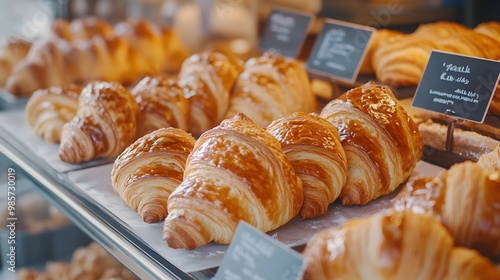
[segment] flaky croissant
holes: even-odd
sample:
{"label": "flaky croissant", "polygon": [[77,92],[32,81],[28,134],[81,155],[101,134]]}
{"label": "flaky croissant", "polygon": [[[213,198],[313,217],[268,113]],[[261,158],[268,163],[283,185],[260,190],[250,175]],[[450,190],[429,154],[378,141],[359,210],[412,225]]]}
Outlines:
{"label": "flaky croissant", "polygon": [[97,158],[109,158],[117,156],[128,146],[134,141],[137,125],[136,120],[139,109],[134,97],[122,86],[115,82],[96,82],[88,85],[83,89],[79,97],[77,112],[75,117],[63,126],[63,130],[61,136],[61,143],[59,149],[59,155],[62,160],[69,163],[79,163],[91,160]]}
{"label": "flaky croissant", "polygon": [[198,135],[207,130],[219,124],[228,108],[229,102],[230,91],[242,68],[242,62],[238,59],[224,55],[223,53],[214,51],[206,51],[191,56],[183,62],[179,76],[179,85],[186,89],[185,95],[189,100],[191,104],[191,121],[190,130],[194,135]]}
{"label": "flaky croissant", "polygon": [[225,120],[218,126],[204,133],[197,141],[187,160],[183,181],[168,198],[168,215],[165,220],[163,238],[167,245],[173,248],[193,249],[204,245],[213,240],[218,243],[229,244],[239,221],[243,220],[266,233],[284,224],[298,214],[303,201],[302,183],[295,173],[291,163],[282,151],[279,142],[271,135],[243,114],[237,114],[234,118]]}
{"label": "flaky croissant", "polygon": [[374,74],[375,71],[372,65],[372,62],[375,51],[382,45],[390,43],[394,40],[403,36],[405,34],[399,31],[384,29],[380,29],[373,34],[367,49],[365,57],[360,67],[359,74]]}
{"label": "flaky croissant", "polygon": [[488,22],[484,22],[479,24],[473,29],[474,31],[491,37],[495,39],[500,42],[500,22],[494,21],[490,21]]}
{"label": "flaky croissant", "polygon": [[15,65],[25,58],[31,48],[32,42],[19,38],[12,37],[7,40],[7,42],[0,50],[0,87],[4,86],[13,69]]}
{"label": "flaky croissant", "polygon": [[500,143],[494,150],[488,153],[482,154],[479,158],[477,164],[483,168],[489,170],[496,171],[500,172]]}
{"label": "flaky croissant", "polygon": [[157,76],[155,77],[146,77],[137,84],[131,92],[139,105],[141,113],[138,122],[137,134],[139,137],[152,132],[163,127],[172,127],[179,128],[185,131],[189,131],[190,117],[190,102],[184,95],[184,89],[179,86],[176,80],[168,78],[164,76]]}
{"label": "flaky croissant", "polygon": [[354,204],[359,205],[365,204],[374,199],[393,191],[409,177],[422,154],[423,149],[422,138],[415,124],[388,87],[380,86],[370,82],[362,86],[351,89],[325,106],[320,115],[337,127],[343,147],[347,157],[348,167],[347,181],[341,192],[341,200],[343,204],[348,205]]}
{"label": "flaky croissant", "polygon": [[336,128],[330,123],[324,119],[314,114],[298,113],[293,114],[274,121],[265,129],[274,136],[281,144],[283,151],[290,160],[297,174],[303,183],[304,195],[304,201],[299,214],[301,218],[314,218],[325,214],[330,204],[337,199],[347,179],[347,160]]}
{"label": "flaky croissant", "polygon": [[453,236],[457,245],[475,249],[486,256],[495,256],[500,255],[500,211],[500,173],[486,170],[471,161],[453,165],[453,167],[434,178],[420,178],[407,183],[395,199],[394,206],[398,211],[408,209],[414,212],[431,215],[440,221],[446,226]]}
{"label": "flaky croissant", "polygon": [[82,87],[77,85],[71,85],[67,87],[52,87],[45,89],[37,90],[29,99],[25,109],[25,113],[28,124],[33,128],[36,134],[42,137],[45,141],[52,142],[59,142],[63,125],[72,119],[76,114],[78,103],[78,99],[82,89]]}
{"label": "flaky croissant", "polygon": [[[415,214],[409,211],[387,211],[368,217],[349,220],[342,226],[324,230],[314,235],[308,242],[303,252],[305,267],[303,279],[312,279],[316,280],[329,279],[431,279],[464,279],[497,279],[500,275],[491,262],[485,258],[460,248],[455,248],[453,244],[453,238],[442,225],[430,216]],[[481,270],[487,270],[489,273],[482,273],[470,275]]]}
{"label": "flaky croissant", "polygon": [[187,157],[193,148],[195,140],[191,135],[181,129],[169,127],[170,128],[161,128],[140,138],[122,152],[115,161],[111,174],[113,189],[130,207],[137,211],[140,217],[147,223],[155,223],[163,220],[167,215],[167,200],[172,191],[181,183]]}
{"label": "flaky croissant", "polygon": [[274,120],[285,116],[295,112],[313,112],[316,108],[316,99],[311,89],[310,82],[307,73],[302,64],[295,60],[290,58],[286,58],[273,53],[266,53],[259,57],[253,58],[246,62],[244,70],[238,78],[231,96],[229,111],[225,114],[227,119],[240,112],[244,113],[258,124],[265,127]]}

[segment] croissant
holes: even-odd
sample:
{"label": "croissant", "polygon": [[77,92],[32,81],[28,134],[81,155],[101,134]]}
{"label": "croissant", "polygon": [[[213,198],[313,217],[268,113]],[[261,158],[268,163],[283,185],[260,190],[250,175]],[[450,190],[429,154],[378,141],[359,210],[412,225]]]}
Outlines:
{"label": "croissant", "polygon": [[156,77],[146,77],[138,83],[132,91],[131,91],[140,107],[141,114],[138,123],[137,133],[139,137],[163,127],[174,127],[179,128],[185,131],[189,131],[190,115],[190,104],[188,99],[184,95],[184,89],[180,87],[176,81],[163,76]]}
{"label": "croissant", "polygon": [[488,153],[482,154],[479,158],[477,162],[478,165],[485,169],[500,172],[500,145],[499,143],[494,150]]}
{"label": "croissant", "polygon": [[231,97],[229,110],[226,114],[226,118],[229,118],[240,112],[244,113],[262,127],[266,127],[274,120],[298,111],[309,112],[313,112],[316,108],[316,100],[311,88],[310,82],[307,73],[302,64],[295,60],[290,58],[285,58],[273,53],[266,53],[259,57],[251,59],[245,64],[245,68],[237,80]]}
{"label": "croissant", "polygon": [[386,29],[381,29],[374,32],[374,33],[367,49],[366,54],[359,71],[359,74],[374,74],[375,71],[372,65],[373,56],[378,47],[382,45],[390,43],[394,40],[405,35],[398,31]]}
{"label": "croissant", "polygon": [[15,65],[25,58],[28,52],[31,47],[32,43],[23,39],[19,38],[12,37],[7,40],[7,42],[0,50],[0,87],[4,86]]}
{"label": "croissant", "polygon": [[52,86],[64,86],[70,84],[69,77],[62,74],[64,71],[64,55],[62,50],[69,48],[69,42],[61,40],[50,40],[44,42],[38,41],[33,44],[26,57],[16,65],[6,82],[6,88],[8,92],[16,96],[21,97],[31,96],[34,91]]}
{"label": "croissant", "polygon": [[273,135],[280,143],[284,153],[289,158],[296,173],[303,183],[304,195],[304,201],[299,214],[301,218],[314,218],[325,214],[330,204],[337,199],[347,179],[347,160],[336,128],[326,120],[314,114],[308,114],[300,112],[282,118],[274,121],[267,127],[267,131]]}
{"label": "croissant", "polygon": [[431,53],[433,49],[442,50],[449,50],[435,42],[441,41],[427,39],[427,38],[409,35],[407,35],[391,40],[390,44],[384,44],[379,46],[374,52],[372,59],[372,65],[375,70],[376,78],[381,82],[395,87],[410,86],[415,86],[419,84]]}
{"label": "croissant", "polygon": [[128,146],[133,142],[136,131],[136,117],[139,110],[138,105],[131,94],[122,86],[115,82],[96,82],[88,85],[83,89],[79,97],[77,112],[73,119],[64,125],[61,135],[61,141],[59,149],[59,155],[62,160],[69,163],[79,163],[91,160],[97,158],[109,158],[117,156]]}
{"label": "croissant", "polygon": [[[303,279],[409,279],[498,279],[499,274],[492,263],[485,258],[460,248],[455,248],[453,244],[453,238],[442,225],[430,216],[414,214],[408,211],[399,212],[395,211],[385,211],[373,216],[349,220],[344,225],[324,230],[314,235],[308,242],[303,252],[305,267]],[[473,272],[481,272],[472,276]]]}
{"label": "croissant", "polygon": [[187,157],[193,148],[195,140],[191,135],[181,129],[169,127],[170,128],[161,128],[140,138],[122,152],[115,161],[111,174],[113,188],[130,207],[137,211],[140,217],[147,223],[155,223],[165,219],[167,215],[167,200],[172,191],[181,183]]}
{"label": "croissant", "polygon": [[195,54],[191,56],[183,62],[179,75],[179,85],[186,89],[185,95],[189,100],[191,104],[191,118],[190,131],[195,135],[199,135],[203,132],[219,124],[228,108],[230,91],[242,68],[242,62],[219,52],[206,51],[199,54]]}
{"label": "croissant", "polygon": [[488,36],[495,39],[500,42],[500,22],[491,21],[489,22],[484,22],[477,25],[474,29],[474,31]]}
{"label": "croissant", "polygon": [[444,40],[457,35],[461,33],[470,33],[471,29],[461,24],[455,22],[445,21],[436,22],[430,23],[420,24],[413,34],[417,36],[424,37],[434,40]]}
{"label": "croissant", "polygon": [[194,249],[213,241],[227,245],[231,240],[238,223],[242,220],[265,232],[273,230],[284,224],[297,215],[303,202],[302,182],[296,175],[290,162],[281,149],[280,144],[275,138],[243,114],[237,114],[234,118],[225,120],[218,126],[202,134],[187,159],[183,182],[173,191],[168,200],[168,215],[165,221],[163,232],[164,241],[169,247],[176,248]]}
{"label": "croissant", "polygon": [[349,205],[353,204],[361,205],[395,190],[412,173],[416,163],[420,160],[423,149],[422,138],[416,125],[388,87],[380,86],[370,82],[362,86],[351,89],[325,106],[319,115],[337,127],[347,159],[348,174],[346,183],[342,189],[340,196],[342,204]]}
{"label": "croissant", "polygon": [[27,122],[34,130],[36,134],[42,137],[45,141],[52,142],[59,142],[63,125],[72,119],[76,114],[78,104],[78,100],[82,87],[74,84],[67,87],[51,87],[47,89],[41,89],[36,91],[29,99],[26,105],[25,111]]}
{"label": "croissant", "polygon": [[412,211],[434,216],[446,226],[453,236],[457,245],[475,249],[486,256],[495,256],[500,255],[500,220],[496,217],[500,217],[500,209],[498,205],[500,201],[500,173],[486,170],[471,161],[453,165],[448,171],[435,178],[422,178],[409,182],[397,196],[393,206],[398,210],[408,209]]}

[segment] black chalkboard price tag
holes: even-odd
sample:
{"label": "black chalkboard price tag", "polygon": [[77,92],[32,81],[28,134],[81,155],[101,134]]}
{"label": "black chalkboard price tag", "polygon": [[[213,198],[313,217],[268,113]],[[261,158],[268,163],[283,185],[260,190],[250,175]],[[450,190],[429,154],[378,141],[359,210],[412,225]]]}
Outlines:
{"label": "black chalkboard price tag", "polygon": [[269,280],[282,279],[296,280],[300,278],[302,274],[303,264],[303,258],[299,253],[289,248],[242,220],[238,225],[234,237],[214,278],[211,279],[220,280],[251,279]]}
{"label": "black chalkboard price tag", "polygon": [[494,91],[499,79],[500,67],[500,62],[491,60],[433,50],[431,54],[421,80],[417,88],[412,104],[412,106],[480,123],[484,121],[490,103],[493,97]]}
{"label": "black chalkboard price tag", "polygon": [[283,56],[294,58],[298,56],[308,30],[313,18],[314,18],[312,14],[304,13],[281,8],[274,8],[271,13],[266,27],[259,43],[259,49],[262,51],[272,51],[278,53]]}
{"label": "black chalkboard price tag", "polygon": [[371,27],[330,19],[326,19],[324,26],[317,39],[307,63],[308,69],[311,73],[328,76],[333,79],[352,83],[356,80],[359,69],[366,53],[367,47],[375,29]]}

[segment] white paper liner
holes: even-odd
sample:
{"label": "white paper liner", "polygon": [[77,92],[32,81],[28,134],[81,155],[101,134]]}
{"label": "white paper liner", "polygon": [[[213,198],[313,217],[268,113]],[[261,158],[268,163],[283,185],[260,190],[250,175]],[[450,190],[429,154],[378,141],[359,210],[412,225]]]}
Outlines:
{"label": "white paper liner", "polygon": [[34,130],[29,126],[26,120],[24,109],[17,109],[0,112],[0,125],[1,133],[9,133],[11,137],[15,140],[18,146],[23,146],[22,150],[27,149],[40,160],[44,161],[56,171],[62,173],[94,166],[100,165],[114,161],[114,159],[100,159],[78,164],[71,164],[64,162],[60,159],[58,154],[59,144],[47,142],[35,134]]}
{"label": "white paper liner", "polygon": [[[112,189],[110,175],[112,168],[112,164],[108,164],[83,170],[68,172],[68,180],[117,217],[123,221],[147,244],[170,262],[186,273],[199,271],[219,266],[228,246],[211,243],[192,251],[171,249],[163,242],[162,235],[163,222],[155,224],[148,224],[142,221],[135,211],[128,207]],[[400,189],[390,195],[382,197],[364,206],[343,206],[338,203],[332,204],[325,216],[311,220],[303,220],[295,218],[285,225],[269,234],[290,247],[304,245],[314,233],[326,228],[343,224],[346,220],[356,217],[367,216],[388,208],[392,206],[392,199]],[[444,169],[428,163],[419,161],[412,176],[434,176]]]}

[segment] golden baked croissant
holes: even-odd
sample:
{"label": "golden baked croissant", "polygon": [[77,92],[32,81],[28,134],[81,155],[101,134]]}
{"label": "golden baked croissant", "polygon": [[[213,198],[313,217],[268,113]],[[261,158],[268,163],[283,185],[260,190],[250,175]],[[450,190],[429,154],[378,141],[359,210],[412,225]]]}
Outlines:
{"label": "golden baked croissant", "polygon": [[139,104],[141,113],[138,122],[137,134],[139,137],[163,127],[174,127],[179,128],[185,131],[189,131],[190,117],[190,104],[188,99],[184,95],[184,89],[179,86],[176,80],[161,76],[155,77],[146,77],[138,83],[131,92],[135,97],[138,104]]}
{"label": "golden baked croissant", "polygon": [[259,57],[251,59],[245,64],[245,69],[238,78],[231,97],[229,110],[226,115],[227,119],[240,112],[244,113],[262,127],[265,127],[274,120],[295,112],[313,112],[316,108],[316,100],[311,88],[310,82],[307,73],[302,64],[293,59],[282,57],[274,53],[266,53]]}
{"label": "golden baked croissant", "polygon": [[163,238],[167,245],[173,248],[193,249],[204,245],[213,240],[218,243],[229,244],[239,221],[243,220],[265,232],[273,230],[284,224],[297,215],[303,202],[302,182],[296,175],[290,162],[281,149],[280,144],[274,137],[243,114],[237,114],[234,118],[225,120],[218,126],[202,134],[195,144],[194,148],[187,160],[183,181],[168,198],[168,215],[164,223]]}
{"label": "golden baked croissant", "polygon": [[70,82],[69,77],[63,75],[65,67],[63,49],[69,49],[69,42],[62,40],[49,40],[44,42],[37,41],[32,46],[26,57],[16,65],[6,82],[6,88],[8,92],[16,96],[24,97],[31,96],[35,90],[46,88],[52,86],[67,86]]}
{"label": "golden baked croissant", "polygon": [[220,123],[224,116],[228,108],[230,91],[242,67],[242,61],[234,59],[219,52],[210,51],[206,51],[199,54],[195,54],[191,56],[183,62],[179,76],[179,85],[186,89],[185,95],[189,100],[191,104],[191,121],[190,130],[194,135],[198,135]]}
{"label": "golden baked croissant", "polygon": [[343,147],[347,157],[348,167],[347,181],[342,190],[340,197],[343,204],[348,205],[354,204],[361,205],[393,191],[410,176],[416,164],[420,160],[423,149],[422,138],[415,124],[388,87],[380,86],[370,82],[362,86],[351,89],[325,106],[320,115],[337,127]]}
{"label": "golden baked croissant", "polygon": [[19,38],[12,37],[7,40],[7,42],[0,50],[0,87],[5,86],[6,81],[13,69],[15,65],[24,59],[31,47],[32,43],[23,39]]}
{"label": "golden baked croissant", "polygon": [[62,160],[69,163],[79,163],[91,160],[97,158],[109,158],[117,156],[128,146],[134,141],[136,130],[136,119],[139,109],[134,97],[122,86],[115,82],[96,82],[88,85],[83,89],[79,97],[77,112],[75,117],[69,122],[64,125],[61,137],[61,143],[59,149],[59,155]]}
{"label": "golden baked croissant", "polygon": [[195,140],[191,135],[181,129],[169,127],[170,128],[161,128],[140,138],[122,152],[115,161],[111,174],[113,189],[130,207],[137,211],[140,217],[147,223],[155,223],[164,220],[167,215],[167,200],[172,191],[181,183],[187,157],[193,148]]}
{"label": "golden baked croissant", "polygon": [[[349,220],[344,225],[324,230],[314,235],[308,242],[303,252],[305,267],[303,279],[312,279],[316,280],[329,279],[452,279],[498,279],[498,272],[490,261],[483,257],[458,248],[454,248],[453,239],[446,229],[438,222],[430,216],[414,214],[408,211],[399,212],[395,211],[385,211],[373,216]],[[480,271],[484,270],[472,277],[472,273]],[[493,275],[497,278],[487,278]]]}
{"label": "golden baked croissant", "polygon": [[408,86],[414,86],[418,85],[422,76],[431,53],[433,49],[442,50],[448,50],[440,45],[438,41],[416,36],[407,35],[391,40],[391,44],[384,44],[379,46],[374,52],[372,59],[372,63],[377,79],[381,82],[395,87]]}
{"label": "golden baked croissant", "polygon": [[500,255],[500,211],[498,205],[500,201],[500,173],[486,170],[471,161],[453,165],[453,167],[434,178],[422,178],[409,182],[397,196],[393,206],[398,210],[408,209],[415,212],[434,216],[446,226],[453,236],[457,245],[475,249],[486,256],[495,256]]}
{"label": "golden baked croissant", "polygon": [[368,47],[366,54],[359,71],[359,74],[374,74],[375,70],[372,65],[373,56],[376,50],[382,45],[390,43],[397,38],[404,36],[402,32],[394,30],[384,29],[380,29],[373,34]]}
{"label": "golden baked croissant", "polygon": [[461,24],[455,22],[445,21],[440,21],[438,22],[420,24],[413,34],[420,37],[425,37],[434,40],[440,40],[447,39],[456,35],[460,33],[470,33],[471,29]]}
{"label": "golden baked croissant", "polygon": [[495,39],[500,42],[500,22],[492,21],[488,22],[484,22],[477,25],[474,29],[474,31],[491,37]]}
{"label": "golden baked croissant", "polygon": [[500,143],[493,151],[484,154],[479,157],[477,164],[483,168],[489,170],[496,171],[500,172]]}
{"label": "golden baked croissant", "polygon": [[330,123],[324,119],[314,114],[308,114],[300,112],[279,119],[274,121],[267,127],[267,131],[273,135],[280,142],[284,153],[289,158],[296,173],[303,183],[304,195],[304,201],[299,214],[301,218],[314,218],[325,214],[330,204],[337,199],[347,179],[347,161],[346,156],[341,144],[337,129]]}
{"label": "golden baked croissant", "polygon": [[71,85],[67,87],[49,87],[51,88],[37,90],[29,99],[25,109],[25,113],[28,124],[33,128],[36,134],[42,137],[45,141],[52,142],[59,142],[63,125],[72,119],[76,114],[78,103],[78,99],[82,89],[82,87],[77,85]]}

